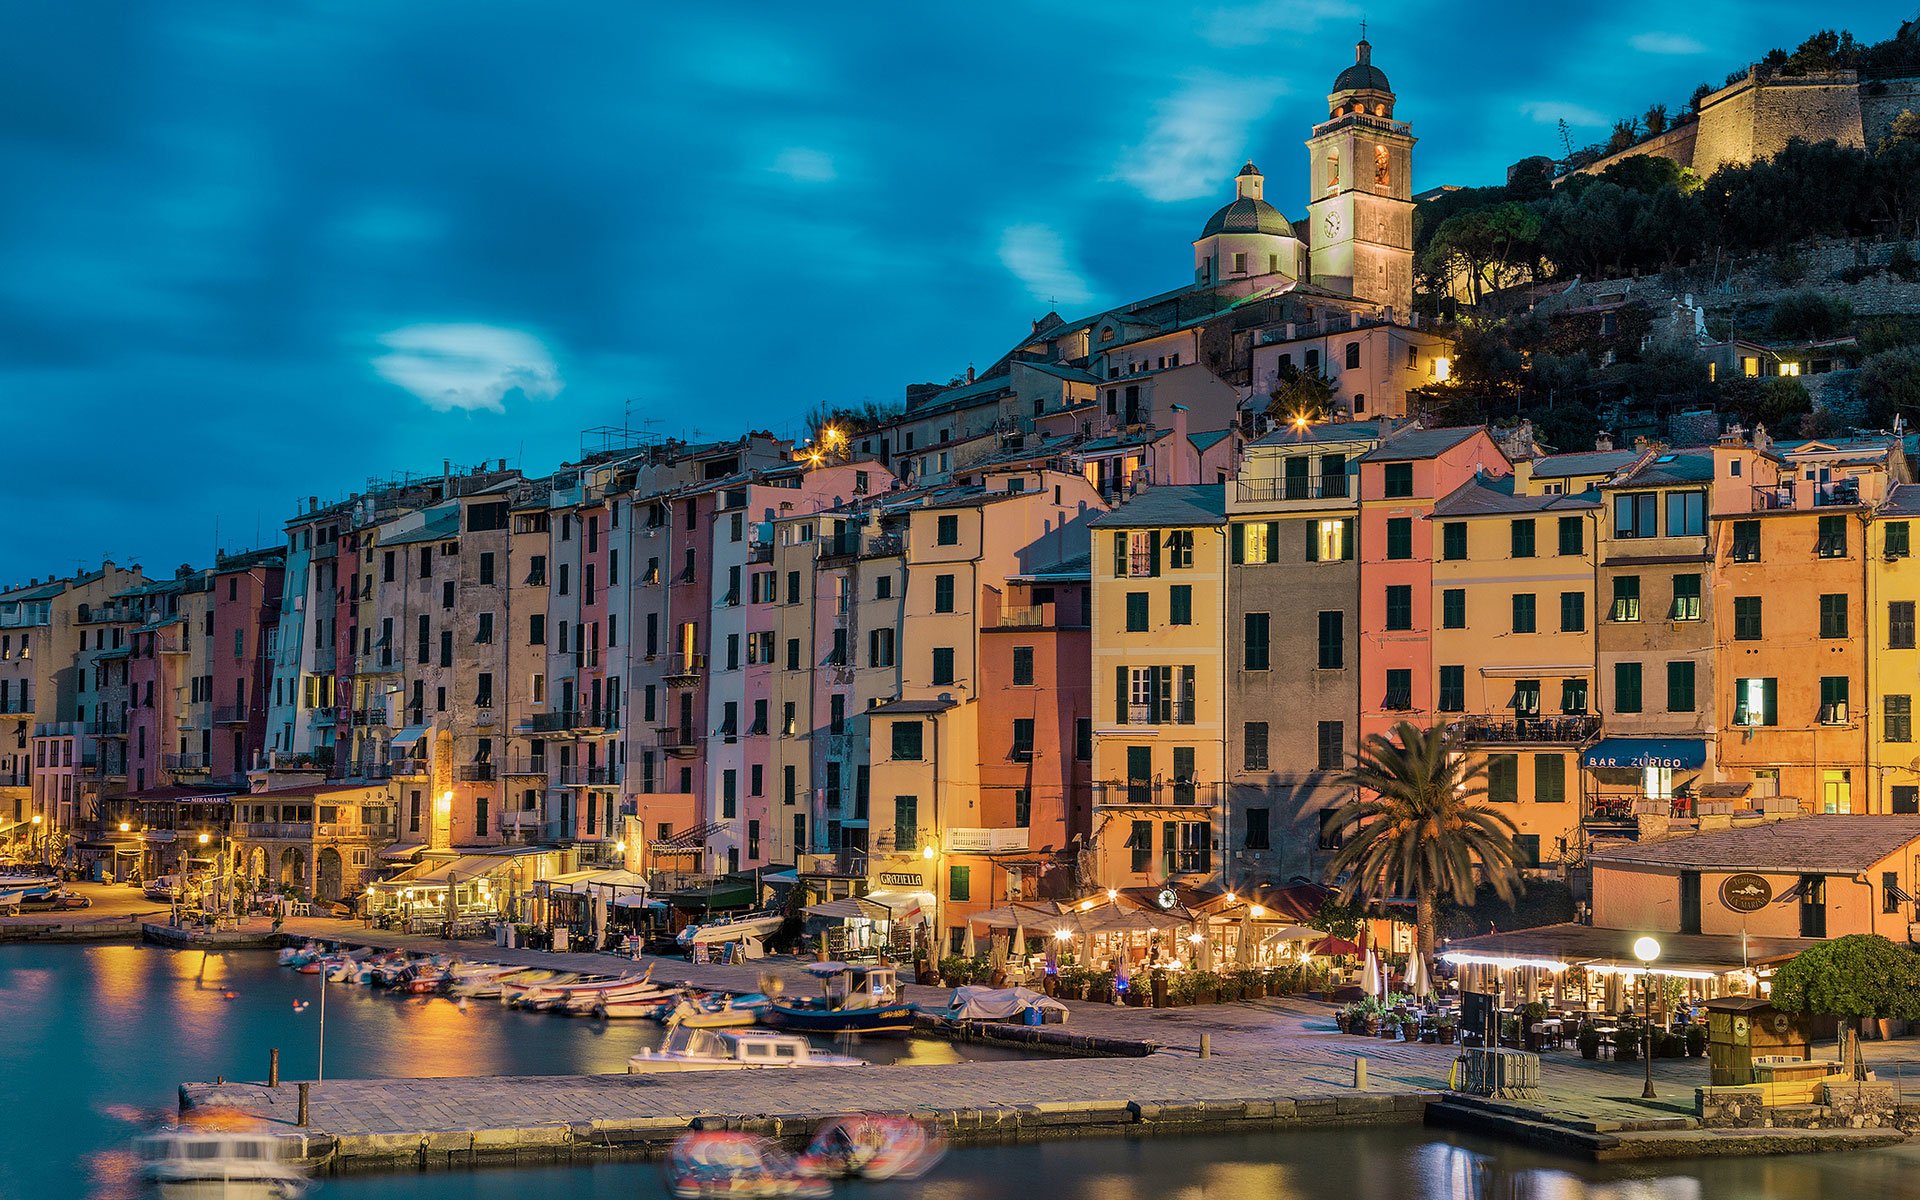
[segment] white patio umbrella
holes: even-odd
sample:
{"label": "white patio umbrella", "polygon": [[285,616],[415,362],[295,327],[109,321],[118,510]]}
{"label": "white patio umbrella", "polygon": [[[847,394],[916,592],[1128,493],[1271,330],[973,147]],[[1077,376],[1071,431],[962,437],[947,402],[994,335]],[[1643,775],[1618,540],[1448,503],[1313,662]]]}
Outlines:
{"label": "white patio umbrella", "polygon": [[1366,995],[1373,996],[1380,993],[1382,984],[1382,976],[1371,945],[1368,945],[1365,951],[1365,960],[1362,987]]}
{"label": "white patio umbrella", "polygon": [[1010,955],[1024,959],[1026,952],[1026,936],[1023,922],[1015,925],[1013,929],[1009,944]]}
{"label": "white patio umbrella", "polygon": [[976,956],[976,942],[972,922],[968,922],[964,928],[962,951],[962,957],[970,959]]}
{"label": "white patio umbrella", "polygon": [[1433,990],[1432,983],[1423,957],[1417,950],[1411,955],[1405,983],[1407,990],[1416,1000],[1423,997]]}

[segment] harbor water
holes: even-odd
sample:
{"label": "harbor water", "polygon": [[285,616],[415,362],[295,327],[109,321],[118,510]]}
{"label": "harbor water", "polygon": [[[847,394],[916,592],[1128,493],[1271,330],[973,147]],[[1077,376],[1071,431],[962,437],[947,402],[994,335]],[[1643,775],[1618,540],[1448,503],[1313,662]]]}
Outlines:
{"label": "harbor water", "polygon": [[[7,1097],[0,1119],[0,1200],[136,1196],[127,1140],[176,1111],[179,1081],[264,1077],[269,1048],[279,1047],[284,1078],[311,1078],[319,1055],[319,981],[278,967],[267,952],[207,954],[132,946],[0,946],[0,1077]],[[1595,1167],[1478,1139],[1413,1128],[1392,1127],[1209,1137],[1097,1138],[955,1151],[922,1180],[848,1189],[848,1195],[956,1200],[1045,1195],[1050,1200],[1174,1200],[1313,1197],[1407,1197],[1411,1200],[1699,1200],[1710,1197],[1920,1197],[1920,1149]],[[335,984],[327,991],[325,1073],[329,1077],[587,1073],[623,1070],[626,1056],[659,1040],[658,1028],[646,1022],[607,1023],[509,1011],[490,1001],[461,1008],[444,999],[405,999]],[[664,1196],[656,1167],[644,1162],[329,1178],[318,1195],[350,1200]],[[948,1061],[1003,1052],[917,1039],[863,1044],[852,1051],[882,1061]]]}

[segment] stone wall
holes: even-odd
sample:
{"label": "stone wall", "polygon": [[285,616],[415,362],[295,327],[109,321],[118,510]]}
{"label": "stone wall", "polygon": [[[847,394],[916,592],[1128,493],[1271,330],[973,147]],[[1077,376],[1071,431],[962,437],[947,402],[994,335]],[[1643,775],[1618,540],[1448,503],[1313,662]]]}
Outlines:
{"label": "stone wall", "polygon": [[1920,1105],[1901,1105],[1894,1084],[1874,1081],[1822,1086],[1816,1090],[1816,1103],[1766,1106],[1763,1087],[1713,1087],[1696,1089],[1696,1116],[1704,1128],[1891,1129],[1911,1130],[1920,1119]]}
{"label": "stone wall", "polygon": [[1774,156],[1794,137],[1813,142],[1831,140],[1852,148],[1877,144],[1896,115],[1920,96],[1920,80],[1881,80],[1862,85],[1853,71],[1804,76],[1787,76],[1762,72],[1757,64],[1746,77],[1701,99],[1698,117],[1616,154],[1605,156],[1575,173],[1596,174],[1627,157],[1645,154],[1667,157],[1706,176],[1725,164],[1742,164]]}
{"label": "stone wall", "polygon": [[1920,111],[1920,78],[1872,80],[1862,85],[1860,102],[1864,138],[1867,147],[1878,147],[1890,134],[1892,121],[1903,111]]}
{"label": "stone wall", "polygon": [[[1885,265],[1897,242],[1841,239],[1810,242],[1797,246],[1793,252],[1803,269],[1791,282],[1781,277],[1779,261],[1770,255],[1757,255],[1728,262],[1625,278],[1581,280],[1567,291],[1539,305],[1544,313],[1610,302],[1625,297],[1643,301],[1659,311],[1688,294],[1710,311],[1730,306],[1768,304],[1784,296],[1811,288],[1851,303],[1857,316],[1920,312],[1920,281],[1908,281],[1881,271],[1857,283],[1846,283],[1840,272],[1860,264]],[[1908,242],[1909,249],[1920,255],[1920,242]]]}

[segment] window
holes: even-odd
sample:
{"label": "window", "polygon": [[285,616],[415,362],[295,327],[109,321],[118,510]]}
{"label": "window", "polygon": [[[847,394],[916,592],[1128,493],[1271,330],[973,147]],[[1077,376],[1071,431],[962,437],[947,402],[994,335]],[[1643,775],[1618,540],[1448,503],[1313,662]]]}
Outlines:
{"label": "window", "polygon": [[1915,649],[1915,601],[1891,601],[1888,606],[1888,637],[1887,644],[1889,648]]}
{"label": "window", "polygon": [[1676,491],[1667,494],[1666,535],[1670,537],[1705,535],[1705,493],[1700,491]]}
{"label": "window", "polygon": [[1263,771],[1268,769],[1268,724],[1264,722],[1245,722],[1243,732],[1244,756],[1243,761],[1245,771]]}
{"label": "window", "polygon": [[1076,761],[1090,762],[1092,757],[1092,722],[1090,718],[1075,718],[1074,729]]}
{"label": "window", "polygon": [[1536,632],[1536,595],[1531,593],[1516,593],[1511,597],[1512,617],[1512,630],[1516,633],[1529,633]]}
{"label": "window", "polygon": [[1385,628],[1390,631],[1404,631],[1413,629],[1412,589],[1410,585],[1390,585],[1385,590]]}
{"label": "window", "polygon": [[1638,662],[1617,662],[1614,667],[1614,711],[1625,715],[1642,712],[1642,665]]}
{"label": "window", "polygon": [[1249,850],[1264,851],[1271,849],[1270,836],[1270,810],[1262,807],[1250,807],[1245,810],[1245,832],[1243,848]]}
{"label": "window", "polygon": [[1268,613],[1261,612],[1244,614],[1244,668],[1250,671],[1267,671],[1270,665],[1270,646],[1269,641],[1270,621]]}
{"label": "window", "polygon": [[1318,617],[1318,670],[1335,670],[1344,669],[1344,612],[1336,610],[1319,612]]}
{"label": "window", "polygon": [[918,846],[917,813],[917,796],[895,796],[894,801],[894,843],[896,848],[903,851]]}
{"label": "window", "polygon": [[1014,761],[1030,761],[1033,756],[1035,723],[1033,718],[1015,718],[1012,723],[1012,743],[1011,756]]}
{"label": "window", "polygon": [[957,545],[959,541],[959,517],[953,513],[938,516],[936,527],[936,545],[947,546]]}
{"label": "window", "polygon": [[1802,875],[1798,881],[1799,899],[1799,935],[1804,938],[1825,938],[1827,934],[1827,922],[1825,877],[1818,875]]}
{"label": "window", "polygon": [[1673,596],[1669,614],[1670,619],[1676,621],[1698,621],[1701,616],[1701,576],[1694,574],[1672,576],[1672,588]]}
{"label": "window", "polygon": [[1536,540],[1535,520],[1529,518],[1512,520],[1510,540],[1512,558],[1530,558],[1535,556]]}
{"label": "window", "polygon": [[1541,708],[1541,685],[1538,679],[1521,679],[1515,681],[1515,689],[1507,705],[1519,717],[1539,717]]}
{"label": "window", "polygon": [[1011,672],[1013,684],[1017,686],[1031,686],[1034,681],[1034,653],[1033,646],[1014,646],[1012,653],[1012,661]]}
{"label": "window", "polygon": [[1449,588],[1442,591],[1442,628],[1447,629],[1464,629],[1466,625],[1466,589],[1456,588]]}
{"label": "window", "polygon": [[1614,577],[1611,619],[1617,622],[1636,622],[1640,620],[1640,580],[1638,576],[1623,575]]}
{"label": "window", "polygon": [[1819,598],[1819,636],[1824,639],[1845,639],[1848,635],[1848,598],[1846,594],[1822,594]]}
{"label": "window", "polygon": [[1847,541],[1846,520],[1845,516],[1821,516],[1819,520],[1816,551],[1819,558],[1843,558],[1847,556]]}
{"label": "window", "polygon": [[[893,666],[895,650],[895,631],[891,628],[882,628],[869,631],[869,668],[887,668]],[[764,635],[766,639],[767,661],[771,661],[772,649],[771,639],[773,635],[770,631]]]}
{"label": "window", "polygon": [[1904,694],[1891,694],[1883,697],[1884,727],[1884,740],[1890,743],[1907,743],[1912,741],[1912,717],[1911,696]]}
{"label": "window", "polygon": [[1614,503],[1614,534],[1616,538],[1648,538],[1657,536],[1658,493],[1617,494]]}
{"label": "window", "polygon": [[1115,535],[1115,565],[1114,572],[1116,577],[1157,577],[1160,572],[1160,541],[1152,531],[1136,532],[1117,531]]}
{"label": "window", "polygon": [[1845,676],[1827,676],[1820,679],[1820,708],[1818,719],[1822,725],[1845,725],[1849,723],[1849,678]]}
{"label": "window", "polygon": [[1762,598],[1757,596],[1739,596],[1734,598],[1734,639],[1742,641],[1756,641],[1762,639]]}
{"label": "window", "polygon": [[954,649],[942,647],[932,649],[932,683],[936,685],[951,685],[954,681]]}
{"label": "window", "polygon": [[1344,766],[1345,753],[1344,722],[1337,721],[1321,721],[1317,723],[1317,769],[1323,771],[1341,770]]}
{"label": "window", "polygon": [[484,612],[477,615],[475,642],[479,644],[491,644],[493,640],[493,614],[489,612]]}
{"label": "window", "polygon": [[1684,870],[1679,873],[1679,911],[1678,924],[1680,933],[1694,936],[1702,932],[1701,873],[1696,870]]}
{"label": "window", "polygon": [[1438,668],[1438,694],[1435,707],[1442,712],[1462,712],[1465,708],[1465,668],[1459,665],[1443,665]]}
{"label": "window", "polygon": [[1150,821],[1133,821],[1126,845],[1130,852],[1130,869],[1136,873],[1145,873],[1151,870],[1153,853],[1153,837],[1154,823]]}
{"label": "window", "polygon": [[1412,519],[1407,517],[1397,517],[1386,520],[1386,557],[1390,560],[1406,560],[1413,558],[1412,545]]}
{"label": "window", "polygon": [[1130,632],[1143,632],[1149,629],[1149,598],[1146,592],[1129,592],[1126,596],[1126,630]]}
{"label": "window", "polygon": [[1518,756],[1514,754],[1497,753],[1487,755],[1487,796],[1490,801],[1498,803],[1513,803],[1518,801]]}
{"label": "window", "polygon": [[1412,673],[1410,669],[1398,669],[1390,668],[1385,671],[1386,687],[1382,703],[1383,709],[1390,711],[1404,711],[1412,709]]}
{"label": "window", "polygon": [[1734,724],[1738,726],[1773,726],[1777,724],[1777,682],[1775,678],[1756,678],[1736,679]]}
{"label": "window", "polygon": [[1696,664],[1690,660],[1676,660],[1667,662],[1667,711],[1675,713],[1688,713],[1696,710],[1695,678]]}
{"label": "window", "polygon": [[1586,628],[1585,605],[1585,592],[1562,592],[1560,596],[1560,629],[1564,632],[1583,632]]}
{"label": "window", "polygon": [[490,552],[484,552],[479,555],[478,574],[478,582],[483,585],[492,585],[495,580],[495,555]]}
{"label": "window", "polygon": [[[1306,560],[1310,562],[1323,561],[1350,561],[1353,556],[1352,520],[1348,519],[1328,519],[1307,522]],[[1278,561],[1272,558],[1249,561]],[[1259,527],[1248,525],[1249,530]]]}
{"label": "window", "polygon": [[954,585],[955,577],[951,574],[941,574],[934,577],[935,588],[934,611],[938,613],[954,613]]}
{"label": "window", "polygon": [[1445,522],[1442,526],[1442,558],[1447,561],[1461,561],[1467,559],[1467,527],[1465,522]]}
{"label": "window", "polygon": [[1169,614],[1168,621],[1169,625],[1184,626],[1192,624],[1192,586],[1184,585],[1172,585],[1169,589]]}
{"label": "window", "polygon": [[970,880],[970,866],[957,864],[949,866],[949,900],[954,901],[969,901],[971,897]]}
{"label": "window", "polygon": [[1730,556],[1733,561],[1750,563],[1760,561],[1761,553],[1760,522],[1756,520],[1742,520],[1733,522]]}
{"label": "window", "polygon": [[1345,368],[1350,370],[1359,368],[1361,364],[1361,348],[1359,343],[1351,342],[1346,344],[1344,348],[1345,360]]}
{"label": "window", "polygon": [[1585,552],[1583,518],[1575,516],[1563,516],[1558,519],[1558,553],[1562,556],[1579,556]]}
{"label": "window", "polygon": [[1383,474],[1383,494],[1385,498],[1409,498],[1413,496],[1413,466],[1410,462],[1386,463]]}
{"label": "window", "polygon": [[1189,569],[1193,567],[1195,538],[1194,531],[1189,529],[1170,531],[1165,541],[1169,566],[1174,569]]}
{"label": "window", "polygon": [[1884,557],[1889,560],[1901,559],[1910,556],[1910,544],[1909,523],[1905,521],[1894,521],[1885,523],[1884,546]]}

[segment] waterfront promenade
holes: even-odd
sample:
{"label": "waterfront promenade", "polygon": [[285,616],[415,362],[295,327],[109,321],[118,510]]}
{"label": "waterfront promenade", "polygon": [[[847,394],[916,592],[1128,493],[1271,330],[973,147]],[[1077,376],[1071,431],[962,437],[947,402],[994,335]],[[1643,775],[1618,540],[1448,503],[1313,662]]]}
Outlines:
{"label": "waterfront promenade", "polygon": [[[1062,1058],[761,1073],[329,1080],[310,1088],[311,1155],[339,1170],[653,1151],[697,1121],[797,1135],[821,1115],[864,1109],[911,1112],[939,1121],[957,1141],[1036,1138],[1086,1132],[1218,1131],[1247,1123],[1273,1126],[1420,1121],[1446,1084],[1457,1048],[1349,1037],[1335,1031],[1328,1005],[1289,998],[1154,1011],[1070,1001],[1070,1022],[1048,1030],[1147,1043],[1154,1052],[1135,1058]],[[1548,1057],[1539,1098],[1493,1115],[1533,1141],[1599,1159],[1787,1152],[1889,1144],[1901,1135],[1882,1131],[1701,1131],[1692,1118],[1693,1088],[1706,1080],[1703,1059],[1656,1061],[1658,1100],[1640,1100],[1642,1066]],[[735,965],[516,950],[372,930],[348,922],[303,918],[286,924],[287,934],[612,973],[652,964],[656,979],[752,991],[762,973],[778,974],[796,988],[810,986],[799,963],[782,959]],[[297,1119],[297,1088],[233,1083],[183,1087],[183,1105],[239,1107],[292,1131]],[[907,986],[908,997],[938,1008],[947,990]],[[1356,1088],[1356,1060],[1365,1058],[1369,1087]],[[1198,1056],[1203,1033],[1212,1055]]]}

